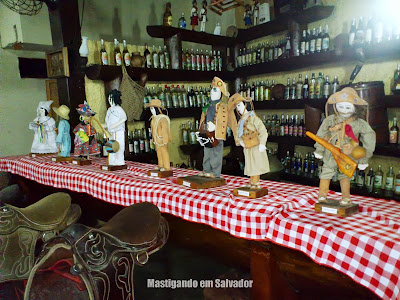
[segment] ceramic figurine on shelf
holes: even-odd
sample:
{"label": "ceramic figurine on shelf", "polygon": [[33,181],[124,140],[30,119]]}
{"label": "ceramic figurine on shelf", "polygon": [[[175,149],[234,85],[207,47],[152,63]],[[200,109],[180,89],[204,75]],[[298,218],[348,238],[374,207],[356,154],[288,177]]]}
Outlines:
{"label": "ceramic figurine on shelf", "polygon": [[253,21],[253,25],[255,26],[259,24],[259,0],[253,0],[254,3],[252,9]]}
{"label": "ceramic figurine on shelf", "polygon": [[167,2],[166,5],[166,9],[164,13],[163,20],[163,25],[166,26],[172,26],[172,19],[171,6],[171,2]]}
{"label": "ceramic figurine on shelf", "polygon": [[105,127],[111,135],[111,140],[116,140],[119,146],[118,151],[109,153],[108,160],[108,166],[125,166],[124,154],[125,148],[125,122],[127,121],[127,117],[125,112],[121,106],[122,102],[121,97],[121,92],[115,89],[110,91],[107,95],[107,100],[110,106],[107,111],[105,119]]}
{"label": "ceramic figurine on shelf", "polygon": [[193,0],[192,5],[193,3],[193,6],[191,10],[191,22],[192,30],[195,30],[195,28],[198,24],[199,17],[198,16],[198,12],[197,1],[195,0]]}
{"label": "ceramic figurine on shelf", "polygon": [[66,158],[70,157],[71,147],[70,125],[68,121],[69,120],[69,116],[70,110],[66,105],[62,105],[59,107],[53,107],[54,112],[59,116],[58,132],[56,140],[59,150],[58,156],[64,157]]}
{"label": "ceramic figurine on shelf", "polygon": [[254,111],[251,98],[245,98],[236,92],[229,100],[228,108],[230,112],[235,113],[238,123],[236,138],[239,143],[243,148],[245,159],[244,175],[250,176],[250,182],[246,187],[235,189],[234,194],[255,198],[263,196],[267,194],[267,190],[260,187],[260,175],[270,172],[268,156],[266,150],[266,144],[268,136],[268,133],[261,119],[257,117]]}
{"label": "ceramic figurine on shelf", "polygon": [[85,100],[84,104],[80,104],[78,108],[76,109],[79,115],[80,123],[72,130],[75,135],[74,144],[75,144],[73,156],[81,158],[81,160],[76,160],[75,163],[86,161],[84,164],[89,163],[89,155],[96,155],[100,154],[100,150],[97,142],[95,137],[96,133],[95,128],[91,124],[91,119],[96,113],[92,110]]}
{"label": "ceramic figurine on shelf", "polygon": [[48,116],[50,110],[50,106],[54,101],[40,101],[37,110],[37,117],[33,121],[29,123],[29,129],[34,130],[34,137],[31,149],[32,156],[37,156],[34,154],[42,154],[57,153],[58,151],[56,141],[55,120]]}
{"label": "ceramic figurine on shelf", "polygon": [[148,172],[148,175],[152,176],[163,177],[168,177],[173,175],[173,173],[170,169],[170,159],[168,147],[168,143],[171,141],[170,124],[170,119],[167,115],[163,114],[163,108],[161,101],[162,100],[154,99],[150,101],[150,103],[146,104],[146,108],[150,108],[151,114],[152,114],[150,126],[151,126],[152,138],[152,142],[154,143],[157,154],[158,162],[158,166],[153,170]]}
{"label": "ceramic figurine on shelf", "polygon": [[[365,170],[368,165],[368,161],[372,156],[375,149],[376,139],[376,135],[374,131],[368,123],[368,103],[359,97],[354,89],[348,87],[330,96],[326,104],[326,117],[319,129],[316,136],[323,139],[329,147],[327,148],[319,143],[315,143],[315,157],[324,161],[320,178],[318,202],[323,203],[330,202],[327,198],[331,179],[338,172],[338,177],[342,193],[341,205],[347,205],[351,204],[350,191],[350,175],[345,175],[353,164],[354,171],[356,166],[361,170]],[[328,116],[328,105],[333,105],[334,114]],[[366,107],[366,120],[362,119],[362,115]],[[344,156],[337,160],[337,155]],[[329,146],[336,146],[333,148]]]}
{"label": "ceramic figurine on shelf", "polygon": [[205,32],[205,27],[207,20],[208,22],[207,15],[207,1],[205,0],[203,0],[202,5],[202,9],[200,11],[200,19],[201,25],[200,30],[201,32]]}
{"label": "ceramic figurine on shelf", "polygon": [[244,20],[243,18],[246,27],[248,28],[252,26],[253,25],[252,20],[252,13],[251,6],[248,4],[245,5]]}

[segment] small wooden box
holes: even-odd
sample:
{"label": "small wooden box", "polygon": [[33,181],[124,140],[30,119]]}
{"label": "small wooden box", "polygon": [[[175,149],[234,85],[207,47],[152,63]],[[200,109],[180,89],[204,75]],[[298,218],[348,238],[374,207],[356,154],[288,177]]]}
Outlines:
{"label": "small wooden box", "polygon": [[315,211],[325,213],[337,215],[343,217],[349,216],[351,215],[359,212],[359,205],[355,203],[351,203],[346,205],[342,205],[337,201],[329,199],[328,199],[326,203],[322,202],[321,203],[319,202],[315,204]]}
{"label": "small wooden box", "polygon": [[147,172],[147,175],[153,177],[165,178],[168,177],[173,176],[173,172],[172,170],[166,171],[155,170],[151,170]]}
{"label": "small wooden box", "polygon": [[226,181],[222,178],[212,178],[195,175],[192,176],[180,177],[177,178],[177,183],[181,185],[195,189],[204,189],[216,187],[220,186],[225,185]]}
{"label": "small wooden box", "polygon": [[69,162],[73,160],[73,158],[72,157],[68,157],[56,156],[58,157],[53,157],[50,159],[54,162],[65,162],[65,161]]}
{"label": "small wooden box", "polygon": [[257,198],[262,197],[266,195],[268,195],[268,189],[264,188],[255,188],[245,187],[241,187],[233,190],[234,195],[237,196],[241,196],[251,198]]}
{"label": "small wooden box", "polygon": [[120,170],[127,169],[127,165],[114,166],[112,165],[101,165],[100,168],[101,170],[106,171],[115,171]]}
{"label": "small wooden box", "polygon": [[71,164],[78,165],[88,165],[92,164],[92,161],[90,159],[74,158],[73,158],[71,162],[73,163]]}

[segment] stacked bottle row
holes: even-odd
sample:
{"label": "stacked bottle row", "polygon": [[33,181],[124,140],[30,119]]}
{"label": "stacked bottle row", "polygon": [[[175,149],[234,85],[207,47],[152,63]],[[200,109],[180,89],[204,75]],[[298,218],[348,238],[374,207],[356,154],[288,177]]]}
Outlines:
{"label": "stacked bottle row", "polygon": [[163,90],[161,87],[146,88],[146,92],[144,100],[144,105],[150,102],[151,99],[157,99],[161,100],[163,106],[167,108],[177,108],[200,107],[204,107],[210,97],[210,88],[200,87],[193,87],[193,86],[185,88],[185,85],[169,86],[165,85]]}
{"label": "stacked bottle row", "polygon": [[149,128],[146,129],[144,128],[140,129],[136,129],[132,131],[128,131],[128,137],[129,153],[135,155],[146,153],[150,153],[155,152],[155,148],[153,143],[151,141],[152,136],[151,133],[151,129]]}
{"label": "stacked bottle row", "polygon": [[[352,189],[368,193],[368,194],[379,197],[384,197],[390,199],[400,199],[400,169],[397,175],[394,174],[393,167],[389,167],[389,170],[385,177],[380,164],[376,172],[371,168],[367,171],[357,169],[350,181]],[[307,153],[304,158],[300,154],[295,152],[293,156],[290,156],[290,152],[288,150],[286,157],[281,161],[284,167],[284,173],[291,174],[308,178],[317,178],[321,172],[323,164],[322,160],[317,160],[313,153]],[[337,173],[332,179],[332,182],[338,182]]]}
{"label": "stacked bottle row", "polygon": [[390,23],[384,23],[381,19],[377,19],[370,16],[368,22],[364,22],[363,17],[359,17],[358,26],[356,26],[356,20],[357,19],[353,18],[350,29],[349,34],[349,44],[350,46],[366,44],[377,44],[385,42],[389,42],[393,40],[400,40],[400,28],[399,24],[393,27]]}
{"label": "stacked bottle row", "polygon": [[289,119],[289,115],[286,115],[282,114],[280,119],[276,114],[271,117],[270,113],[267,118],[263,115],[262,119],[265,126],[268,132],[269,136],[284,136],[305,137],[305,129],[304,116],[293,115]]}
{"label": "stacked bottle row", "polygon": [[279,41],[271,42],[272,43],[266,42],[260,43],[254,47],[239,49],[239,53],[236,59],[236,67],[238,68],[257,64],[284,58],[288,58],[292,56],[306,55],[316,53],[323,51],[328,51],[330,46],[330,39],[328,29],[328,25],[326,25],[324,31],[320,25],[319,29],[313,28],[312,32],[309,30],[303,30],[302,36],[299,42],[299,45],[291,45],[295,41],[291,37],[289,33],[287,33],[285,38]]}
{"label": "stacked bottle row", "polygon": [[223,65],[222,59],[220,51],[205,50],[205,51],[197,49],[195,53],[193,47],[190,52],[187,47],[185,52],[182,48],[182,55],[181,59],[182,63],[182,70],[205,71],[222,71]]}
{"label": "stacked bottle row", "polygon": [[[315,77],[315,73],[313,72],[309,81],[307,73],[303,82],[302,74],[299,74],[298,80],[288,78],[284,94],[284,100],[309,99],[316,99],[327,98],[331,95],[339,90],[339,81],[336,75],[331,83],[327,75],[324,79],[324,74],[320,71],[318,78]],[[273,100],[272,94],[271,92],[275,85],[275,80],[271,81],[267,80],[265,81],[258,81],[251,83],[241,84],[239,93],[245,97],[250,97],[255,101],[260,101]]]}

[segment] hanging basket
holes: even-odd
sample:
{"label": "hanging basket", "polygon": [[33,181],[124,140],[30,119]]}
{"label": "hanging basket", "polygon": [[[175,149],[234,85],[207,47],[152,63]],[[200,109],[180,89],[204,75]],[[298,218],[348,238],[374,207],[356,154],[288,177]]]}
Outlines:
{"label": "hanging basket", "polygon": [[122,64],[122,74],[123,74],[121,83],[120,88],[121,94],[122,106],[127,116],[127,120],[130,121],[136,120],[140,120],[141,115],[143,110],[143,101],[145,94],[145,89],[133,80],[128,74],[125,66]]}

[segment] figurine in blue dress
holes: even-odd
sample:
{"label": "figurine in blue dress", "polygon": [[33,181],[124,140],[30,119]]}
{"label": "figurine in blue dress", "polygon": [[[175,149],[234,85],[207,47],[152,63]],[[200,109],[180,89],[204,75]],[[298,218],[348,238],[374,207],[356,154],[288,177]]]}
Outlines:
{"label": "figurine in blue dress", "polygon": [[70,109],[65,105],[61,105],[59,108],[53,107],[54,112],[60,117],[60,120],[58,126],[58,132],[56,140],[57,145],[59,148],[59,152],[58,156],[65,157],[70,157],[71,147],[70,125],[68,121],[69,119],[69,115]]}
{"label": "figurine in blue dress", "polygon": [[248,28],[252,26],[253,25],[252,18],[252,12],[251,8],[249,4],[247,4],[245,5],[244,20],[243,18],[246,27]]}

